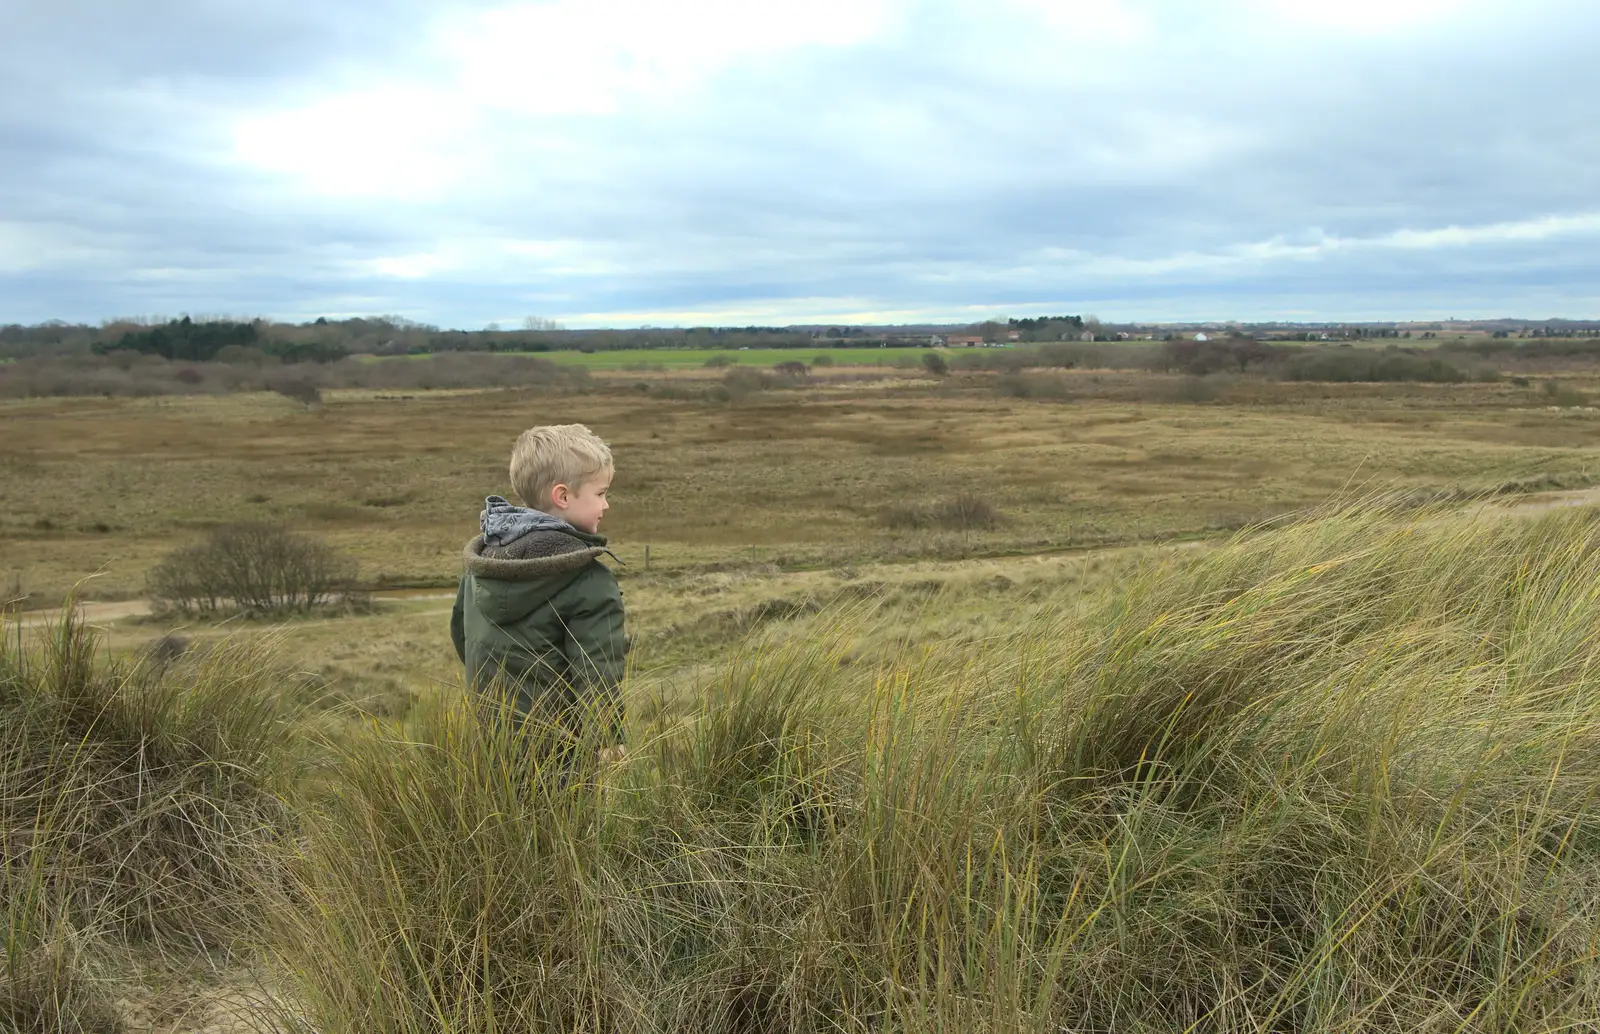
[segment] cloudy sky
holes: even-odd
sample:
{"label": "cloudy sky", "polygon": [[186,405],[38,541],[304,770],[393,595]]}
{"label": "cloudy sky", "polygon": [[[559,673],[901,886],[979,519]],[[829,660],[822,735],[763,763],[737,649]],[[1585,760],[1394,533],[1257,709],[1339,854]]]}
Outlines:
{"label": "cloudy sky", "polygon": [[393,313],[446,326],[518,325],[529,314],[583,326],[945,321],[1083,311],[1118,320],[1600,316],[1600,3],[1586,0],[507,0],[0,0],[0,323],[186,313],[283,317]]}

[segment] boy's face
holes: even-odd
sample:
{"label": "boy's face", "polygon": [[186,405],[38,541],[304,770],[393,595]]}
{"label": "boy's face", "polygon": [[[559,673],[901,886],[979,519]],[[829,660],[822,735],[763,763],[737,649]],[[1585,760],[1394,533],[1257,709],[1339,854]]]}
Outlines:
{"label": "boy's face", "polygon": [[597,533],[600,520],[609,507],[607,495],[613,476],[613,471],[606,471],[587,481],[575,490],[564,484],[557,484],[552,491],[552,515],[564,519],[575,528],[593,534]]}

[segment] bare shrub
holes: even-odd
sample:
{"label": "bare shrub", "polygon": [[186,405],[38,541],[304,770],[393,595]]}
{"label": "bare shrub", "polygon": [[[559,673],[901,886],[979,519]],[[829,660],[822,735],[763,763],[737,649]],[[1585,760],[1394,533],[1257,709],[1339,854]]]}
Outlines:
{"label": "bare shrub", "polygon": [[804,362],[792,360],[776,363],[773,367],[774,373],[781,377],[796,378],[804,378],[809,376],[810,369]]}
{"label": "bare shrub", "polygon": [[1000,515],[988,499],[972,493],[964,493],[943,502],[935,509],[935,520],[939,526],[948,530],[990,530],[998,523]]}
{"label": "bare shrub", "polygon": [[735,359],[725,354],[718,354],[707,358],[702,365],[706,368],[717,369],[729,367],[735,364]]}
{"label": "bare shrub", "polygon": [[288,375],[269,379],[267,387],[273,392],[293,400],[303,405],[308,409],[321,403],[322,397],[319,387],[308,378],[302,375]]}
{"label": "bare shrub", "polygon": [[170,553],[148,576],[150,597],[181,613],[213,613],[229,607],[251,613],[303,612],[326,603],[347,592],[355,575],[354,563],[320,540],[290,532],[279,524],[249,523],[214,529],[203,542]]}
{"label": "bare shrub", "polygon": [[925,372],[934,377],[945,377],[949,372],[949,366],[943,356],[936,352],[928,351],[921,356],[921,364]]}

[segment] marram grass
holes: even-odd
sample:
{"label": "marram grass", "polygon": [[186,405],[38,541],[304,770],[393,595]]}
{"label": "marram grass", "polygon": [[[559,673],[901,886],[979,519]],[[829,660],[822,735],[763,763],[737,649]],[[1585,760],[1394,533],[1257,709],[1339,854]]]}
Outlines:
{"label": "marram grass", "polygon": [[1063,596],[981,640],[902,648],[873,623],[906,615],[858,601],[829,630],[753,640],[694,688],[693,700],[633,729],[633,757],[616,769],[591,763],[593,743],[559,766],[458,701],[426,708],[410,729],[349,736],[288,809],[271,793],[298,752],[268,659],[237,643],[166,668],[105,665],[71,619],[40,643],[0,646],[0,790],[5,899],[0,1021],[21,1029],[117,1029],[95,970],[98,944],[138,949],[261,938],[284,973],[281,1023],[310,1031],[1548,1031],[1593,1029],[1600,1014],[1600,823],[1593,801],[1600,782],[1600,526],[1584,511],[1528,520],[1354,508],[1151,566],[1089,603]]}
{"label": "marram grass", "polygon": [[0,1030],[107,1034],[125,1029],[107,976],[107,960],[209,952],[218,958],[259,926],[262,887],[277,878],[285,837],[293,827],[276,787],[292,759],[293,717],[280,700],[281,687],[259,646],[234,641],[180,660],[129,664],[110,661],[101,653],[96,636],[69,606],[56,626],[26,637],[20,624],[0,624]]}
{"label": "marram grass", "polygon": [[855,612],[826,637],[753,642],[704,684],[689,720],[636,732],[630,761],[539,778],[515,738],[457,705],[426,712],[405,742],[376,734],[348,749],[308,822],[298,907],[280,910],[282,962],[297,976],[309,1024],[326,1031],[1547,1031],[1588,1029],[1600,1015],[1600,820],[1593,803],[1600,780],[1600,526],[1580,512],[1528,521],[1351,509],[1154,566],[1090,606],[1066,601],[987,641],[860,660],[851,650]]}

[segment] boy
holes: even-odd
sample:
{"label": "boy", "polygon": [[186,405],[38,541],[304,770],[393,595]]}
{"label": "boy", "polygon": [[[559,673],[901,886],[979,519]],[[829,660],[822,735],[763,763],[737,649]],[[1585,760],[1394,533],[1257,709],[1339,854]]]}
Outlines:
{"label": "boy", "polygon": [[510,484],[527,507],[514,506],[501,496],[489,496],[480,517],[481,533],[465,547],[465,567],[452,615],[451,634],[471,689],[503,696],[519,723],[534,716],[575,736],[588,735],[597,722],[602,761],[622,757],[623,708],[619,691],[625,652],[623,601],[616,577],[597,557],[609,552],[597,526],[609,506],[607,495],[614,471],[610,448],[583,424],[532,427],[517,439],[510,461]]}

